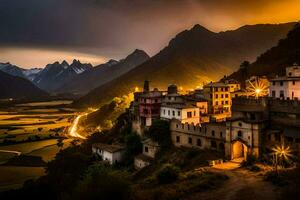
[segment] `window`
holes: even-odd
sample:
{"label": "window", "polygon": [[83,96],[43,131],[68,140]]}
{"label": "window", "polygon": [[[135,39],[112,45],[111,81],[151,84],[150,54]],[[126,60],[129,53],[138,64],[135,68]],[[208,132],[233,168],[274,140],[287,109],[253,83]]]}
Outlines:
{"label": "window", "polygon": [[179,110],[177,114],[179,115],[177,116],[180,116],[181,112]]}
{"label": "window", "polygon": [[172,111],[173,116],[175,116],[175,111]]}
{"label": "window", "polygon": [[276,96],[276,91],[273,90],[272,93],[272,97],[275,98]]}
{"label": "window", "polygon": [[228,91],[228,88],[226,86],[225,91]]}
{"label": "window", "polygon": [[212,132],[211,131],[213,138],[215,135],[215,131],[213,129]]}
{"label": "window", "polygon": [[217,145],[215,141],[211,141],[211,148],[217,148]]}
{"label": "window", "polygon": [[276,84],[275,80],[274,82],[273,80],[272,85],[275,86]]}
{"label": "window", "polygon": [[228,94],[225,94],[225,98],[228,98]]}
{"label": "window", "polygon": [[225,105],[228,105],[228,101],[225,101]]}
{"label": "window", "polygon": [[170,117],[170,110],[168,110],[168,114]]}
{"label": "window", "polygon": [[218,98],[218,94],[216,94],[215,96],[216,100]]}
{"label": "window", "polygon": [[191,118],[192,116],[192,112],[187,112],[187,118]]}
{"label": "window", "polygon": [[221,88],[221,91],[224,91],[224,88]]}
{"label": "window", "polygon": [[176,128],[178,128],[178,124],[176,124]]}
{"label": "window", "polygon": [[238,137],[242,137],[243,136],[242,131],[238,131]]}
{"label": "window", "polygon": [[280,86],[283,86],[283,81],[280,81]]}
{"label": "window", "polygon": [[176,136],[176,143],[180,143],[180,136]]}
{"label": "window", "polygon": [[201,146],[202,145],[201,140],[202,139],[197,139],[197,146]]}
{"label": "window", "polygon": [[188,143],[192,145],[192,138],[190,136],[188,139]]}
{"label": "window", "polygon": [[216,107],[218,105],[218,101],[216,101],[215,103]]}
{"label": "window", "polygon": [[223,136],[223,132],[221,130],[220,135],[221,139]]}
{"label": "window", "polygon": [[165,116],[165,109],[163,109],[163,113]]}
{"label": "window", "polygon": [[194,116],[196,116],[196,111],[194,111]]}
{"label": "window", "polygon": [[280,90],[280,98],[284,98],[284,91],[282,90]]}
{"label": "window", "polygon": [[158,99],[155,99],[155,103],[159,102],[158,101]]}
{"label": "window", "polygon": [[148,152],[149,151],[147,146],[145,146],[144,150],[147,154]]}
{"label": "window", "polygon": [[293,81],[293,85],[295,85],[295,81]]}
{"label": "window", "polygon": [[224,98],[224,96],[225,95],[221,94],[221,98]]}
{"label": "window", "polygon": [[215,91],[218,92],[218,88],[215,88]]}

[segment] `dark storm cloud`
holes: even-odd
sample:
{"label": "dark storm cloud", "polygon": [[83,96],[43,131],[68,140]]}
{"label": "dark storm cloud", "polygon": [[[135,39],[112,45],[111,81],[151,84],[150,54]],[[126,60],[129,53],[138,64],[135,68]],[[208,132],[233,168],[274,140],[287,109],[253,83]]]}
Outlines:
{"label": "dark storm cloud", "polygon": [[[93,53],[108,57],[121,57],[127,54],[132,50],[136,48],[144,49],[152,55],[161,49],[177,33],[192,26],[197,23],[199,23],[215,31],[235,28],[246,23],[283,22],[294,20],[292,17],[298,13],[296,4],[298,0],[287,0],[283,1],[275,0],[0,0],[0,47],[8,46],[48,48],[69,50],[87,53]],[[292,8],[283,12],[280,8],[288,5]]]}

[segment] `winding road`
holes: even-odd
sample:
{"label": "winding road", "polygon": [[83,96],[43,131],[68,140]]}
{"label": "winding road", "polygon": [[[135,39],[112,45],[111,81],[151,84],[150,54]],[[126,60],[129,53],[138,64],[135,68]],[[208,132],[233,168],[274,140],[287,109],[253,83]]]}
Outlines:
{"label": "winding road", "polygon": [[78,128],[79,122],[82,117],[87,116],[87,113],[83,113],[85,114],[81,114],[77,116],[73,122],[73,123],[69,130],[69,135],[72,137],[83,139],[86,139],[86,137],[81,135],[81,134],[78,133]]}

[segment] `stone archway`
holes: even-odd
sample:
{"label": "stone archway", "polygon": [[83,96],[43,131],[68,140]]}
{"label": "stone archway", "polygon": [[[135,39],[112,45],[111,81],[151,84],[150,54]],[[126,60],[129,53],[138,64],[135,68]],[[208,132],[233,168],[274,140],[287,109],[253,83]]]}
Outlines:
{"label": "stone archway", "polygon": [[248,147],[242,142],[238,140],[233,142],[232,141],[231,147],[232,145],[231,155],[231,159],[242,159],[246,160],[247,159]]}

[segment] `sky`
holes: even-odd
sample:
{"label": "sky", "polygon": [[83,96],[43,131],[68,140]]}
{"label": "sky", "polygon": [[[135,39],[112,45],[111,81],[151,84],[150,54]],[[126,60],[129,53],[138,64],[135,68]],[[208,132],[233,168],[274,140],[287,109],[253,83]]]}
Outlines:
{"label": "sky", "polygon": [[79,59],[83,62],[88,62],[96,65],[111,59],[120,59],[137,49],[142,49],[152,56],[159,52],[176,34],[197,24],[204,26],[209,29],[216,32],[235,29],[246,24],[271,23],[282,23],[300,20],[300,0],[25,0],[0,0],[0,62],[9,62],[24,68],[37,67],[43,67],[47,64],[57,61]]}

